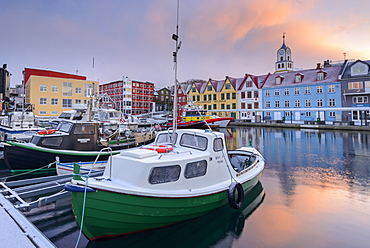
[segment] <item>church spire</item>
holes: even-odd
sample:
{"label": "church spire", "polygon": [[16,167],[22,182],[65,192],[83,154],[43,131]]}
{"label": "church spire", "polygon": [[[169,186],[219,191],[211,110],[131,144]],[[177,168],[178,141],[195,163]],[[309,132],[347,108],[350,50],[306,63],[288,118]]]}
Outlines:
{"label": "church spire", "polygon": [[293,69],[293,62],[291,56],[291,51],[289,47],[285,44],[285,38],[286,36],[284,31],[283,33],[283,37],[282,35],[283,43],[280,49],[278,49],[277,54],[277,60],[275,63],[275,72],[285,72],[292,71]]}

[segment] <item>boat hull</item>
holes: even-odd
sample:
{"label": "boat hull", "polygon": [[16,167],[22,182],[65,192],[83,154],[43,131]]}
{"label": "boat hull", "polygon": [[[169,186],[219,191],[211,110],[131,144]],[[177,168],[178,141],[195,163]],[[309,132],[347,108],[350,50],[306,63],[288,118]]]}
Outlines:
{"label": "boat hull", "polygon": [[[99,153],[99,151],[95,152],[82,152],[74,151],[58,150],[37,148],[30,146],[20,144],[11,146],[7,145],[4,146],[4,159],[5,163],[10,170],[29,170],[38,169],[52,163],[56,162],[56,157],[59,157],[59,161],[66,163],[69,162],[81,162],[94,161]],[[107,160],[110,155],[108,151],[99,156],[99,160]],[[50,166],[55,168],[55,163]]]}
{"label": "boat hull", "polygon": [[[131,195],[96,189],[96,192],[85,193],[83,192],[72,192],[73,209],[78,225],[81,226],[83,203],[86,195],[82,232],[89,240],[93,240],[115,236],[129,234],[170,225],[176,223],[201,216],[228,203],[228,189],[212,194],[193,197],[180,197],[166,198],[135,195]],[[261,174],[242,184],[245,193],[251,190],[257,184]]]}

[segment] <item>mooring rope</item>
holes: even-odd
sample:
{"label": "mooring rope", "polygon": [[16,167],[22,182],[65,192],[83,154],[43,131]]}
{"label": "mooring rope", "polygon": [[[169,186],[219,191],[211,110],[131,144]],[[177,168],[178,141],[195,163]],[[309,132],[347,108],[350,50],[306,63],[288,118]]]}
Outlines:
{"label": "mooring rope", "polygon": [[1,177],[0,180],[5,179],[13,178],[16,177],[25,175],[36,172],[36,171],[41,170],[46,168],[50,168],[52,165],[56,163],[56,160],[55,162],[49,163],[49,164],[39,168],[32,170],[31,170],[27,172],[22,173],[14,175],[7,176],[5,177]]}

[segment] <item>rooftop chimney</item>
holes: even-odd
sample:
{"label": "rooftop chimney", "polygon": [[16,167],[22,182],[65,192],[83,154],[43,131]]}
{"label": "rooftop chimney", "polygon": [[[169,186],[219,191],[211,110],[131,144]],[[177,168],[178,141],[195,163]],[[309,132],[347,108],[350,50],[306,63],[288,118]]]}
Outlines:
{"label": "rooftop chimney", "polygon": [[321,64],[319,63],[317,63],[317,65],[316,69],[321,69]]}

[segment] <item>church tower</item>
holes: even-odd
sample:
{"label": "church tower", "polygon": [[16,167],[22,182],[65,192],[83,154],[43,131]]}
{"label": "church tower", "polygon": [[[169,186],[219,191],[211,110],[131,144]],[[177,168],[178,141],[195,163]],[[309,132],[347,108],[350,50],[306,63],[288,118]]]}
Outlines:
{"label": "church tower", "polygon": [[285,45],[285,33],[283,33],[283,43],[280,49],[278,49],[277,54],[277,60],[275,63],[275,73],[293,71],[293,62],[291,56],[291,51],[289,47]]}

